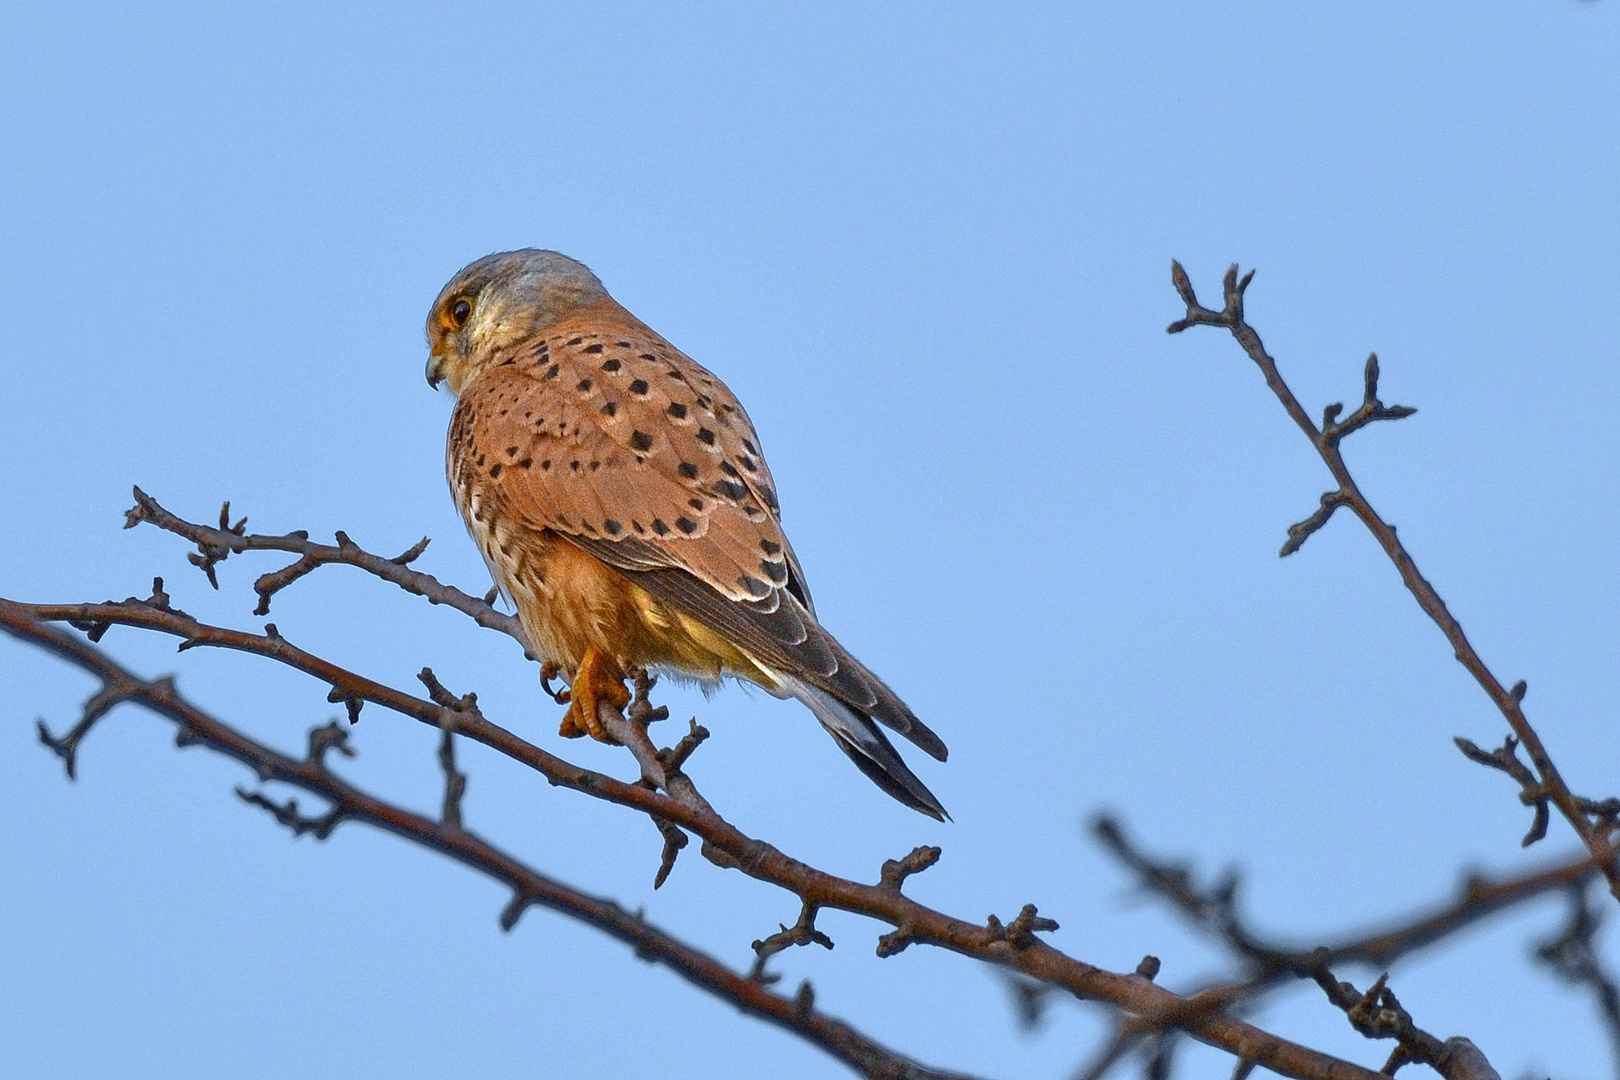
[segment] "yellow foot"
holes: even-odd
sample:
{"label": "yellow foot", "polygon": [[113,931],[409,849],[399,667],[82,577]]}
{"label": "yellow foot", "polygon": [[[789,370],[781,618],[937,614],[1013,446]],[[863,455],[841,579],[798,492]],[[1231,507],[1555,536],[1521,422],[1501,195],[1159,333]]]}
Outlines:
{"label": "yellow foot", "polygon": [[611,743],[616,742],[601,724],[598,713],[599,703],[606,703],[622,711],[630,702],[631,695],[624,685],[625,674],[616,662],[590,645],[574,674],[569,692],[570,706],[561,723],[558,733],[564,737],[575,738],[588,734],[599,741]]}

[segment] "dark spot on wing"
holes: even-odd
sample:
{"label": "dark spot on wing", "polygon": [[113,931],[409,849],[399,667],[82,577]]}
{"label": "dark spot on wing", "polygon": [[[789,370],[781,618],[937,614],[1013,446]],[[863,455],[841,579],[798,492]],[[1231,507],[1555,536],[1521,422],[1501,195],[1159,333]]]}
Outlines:
{"label": "dark spot on wing", "polygon": [[683,532],[689,534],[695,533],[698,527],[697,523],[686,517],[683,516],[677,519],[676,526]]}

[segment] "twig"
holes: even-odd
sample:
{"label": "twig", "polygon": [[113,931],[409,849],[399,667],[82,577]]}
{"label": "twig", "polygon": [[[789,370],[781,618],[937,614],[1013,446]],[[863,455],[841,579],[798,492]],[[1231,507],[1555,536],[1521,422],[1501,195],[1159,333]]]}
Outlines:
{"label": "twig", "polygon": [[533,660],[532,649],[518,619],[495,610],[492,599],[482,600],[408,567],[425,549],[429,541],[425,538],[397,557],[387,558],[364,551],[343,532],[336,532],[336,546],[310,542],[308,531],[300,530],[278,536],[245,533],[246,517],[232,525],[229,520],[229,501],[222,508],[218,528],[191,523],[172,514],[138,487],[133,488],[137,506],[126,512],[125,529],[146,522],[196,543],[198,551],[189,557],[204,572],[213,587],[219,588],[214,567],[231,555],[253,550],[289,552],[300,556],[297,562],[259,577],[253,586],[261,599],[254,614],[267,614],[273,595],[324,564],[352,565],[436,604],[447,605],[473,618],[479,625],[502,632],[517,641]]}
{"label": "twig", "polygon": [[445,828],[458,830],[462,828],[461,802],[466,790],[467,776],[456,769],[454,750],[454,722],[446,716],[442,729],[441,741],[437,756],[441,769],[446,777],[442,802],[441,821]]}
{"label": "twig", "polygon": [[1537,959],[1569,983],[1590,990],[1596,1001],[1620,1069],[1620,984],[1605,968],[1596,944],[1597,933],[1603,922],[1603,914],[1590,903],[1584,882],[1569,886],[1570,917],[1565,929],[1559,934],[1539,944],[1534,951]]}
{"label": "twig", "polygon": [[[1328,964],[1357,963],[1382,968],[1417,950],[1451,936],[1492,915],[1536,898],[1590,882],[1598,873],[1585,853],[1500,882],[1469,874],[1460,885],[1456,899],[1392,922],[1388,928],[1344,937],[1324,946]],[[1220,942],[1250,964],[1251,987],[1279,979],[1317,953],[1319,949],[1271,941],[1249,927],[1236,908],[1239,877],[1230,871],[1210,886],[1199,886],[1185,865],[1167,862],[1144,853],[1128,836],[1117,820],[1104,814],[1092,826],[1105,848],[1136,874],[1143,887],[1185,915],[1191,925]]]}
{"label": "twig", "polygon": [[1266,351],[1258,334],[1244,319],[1244,294],[1253,276],[1253,270],[1239,279],[1236,263],[1229,268],[1223,283],[1224,308],[1216,310],[1201,306],[1182,266],[1172,262],[1172,281],[1187,308],[1186,316],[1167,327],[1172,334],[1200,324],[1226,328],[1261,371],[1269,387],[1318,452],[1338,486],[1325,497],[1322,509],[1291,531],[1283,555],[1295,549],[1332,514],[1326,499],[1349,508],[1365,525],[1394,564],[1407,588],[1448,639],[1459,662],[1471,673],[1503,715],[1531,761],[1545,795],[1571,825],[1608,881],[1610,892],[1620,901],[1620,872],[1609,824],[1594,825],[1581,801],[1569,789],[1521,707],[1523,689],[1506,689],[1478,654],[1434,587],[1424,578],[1392,526],[1380,517],[1360,490],[1343,459],[1339,444],[1344,436],[1373,421],[1399,419],[1415,411],[1405,406],[1384,406],[1377,397],[1379,370],[1376,355],[1369,357],[1364,373],[1364,402],[1359,410],[1340,424],[1334,422],[1340,407],[1331,405],[1324,413],[1322,429],[1318,429],[1279,373],[1276,362]]}
{"label": "twig", "polygon": [[1448,1080],[1500,1080],[1500,1076],[1469,1040],[1460,1038],[1442,1041],[1417,1026],[1388,985],[1388,973],[1380,976],[1365,993],[1358,992],[1352,984],[1335,979],[1326,961],[1325,950],[1320,950],[1299,971],[1316,981],[1331,1002],[1342,1010],[1354,1028],[1368,1039],[1394,1039],[1398,1044],[1381,1072],[1392,1076],[1402,1065],[1412,1063],[1429,1065]]}
{"label": "twig", "polygon": [[[1520,798],[1522,803],[1533,808],[1532,824],[1521,842],[1521,846],[1529,846],[1545,837],[1549,823],[1549,791],[1517,754],[1518,740],[1509,734],[1500,748],[1488,753],[1466,738],[1457,737],[1453,740],[1462,753],[1472,761],[1504,773],[1520,784]],[[1515,692],[1526,684],[1522,682],[1515,686]]]}
{"label": "twig", "polygon": [[751,947],[757,955],[749,976],[761,982],[774,983],[780,977],[766,972],[765,966],[770,957],[790,947],[817,944],[829,950],[834,948],[834,942],[814,925],[818,908],[807,902],[803,906],[797,922],[791,927],[779,924],[780,932],[753,942]]}

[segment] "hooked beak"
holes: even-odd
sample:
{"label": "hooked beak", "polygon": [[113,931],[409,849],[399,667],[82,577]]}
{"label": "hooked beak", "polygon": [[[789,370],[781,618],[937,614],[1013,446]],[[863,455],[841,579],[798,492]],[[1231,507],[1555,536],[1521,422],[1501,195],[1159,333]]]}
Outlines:
{"label": "hooked beak", "polygon": [[436,390],[438,385],[444,378],[442,369],[444,360],[443,356],[439,354],[431,354],[427,361],[425,373],[427,381],[430,387]]}

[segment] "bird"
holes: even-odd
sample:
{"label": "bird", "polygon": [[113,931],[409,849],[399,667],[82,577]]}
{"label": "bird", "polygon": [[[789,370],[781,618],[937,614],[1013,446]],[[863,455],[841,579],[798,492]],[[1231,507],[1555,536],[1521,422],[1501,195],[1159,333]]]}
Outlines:
{"label": "bird", "polygon": [[613,742],[597,715],[602,702],[623,709],[631,700],[624,681],[638,669],[695,679],[709,689],[729,677],[802,702],[858,768],[890,797],[939,821],[949,819],[942,805],[902,759],[881,727],[896,732],[941,762],[948,748],[895,693],[821,626],[799,562],[782,528],[777,492],[751,420],[729,388],[629,312],[584,264],[554,251],[529,248],[487,255],[462,268],[442,289],[428,313],[426,381],[455,395],[446,446],[446,471],[454,499],[500,590],[510,600],[548,675],[560,672],[570,681],[560,735]]}

